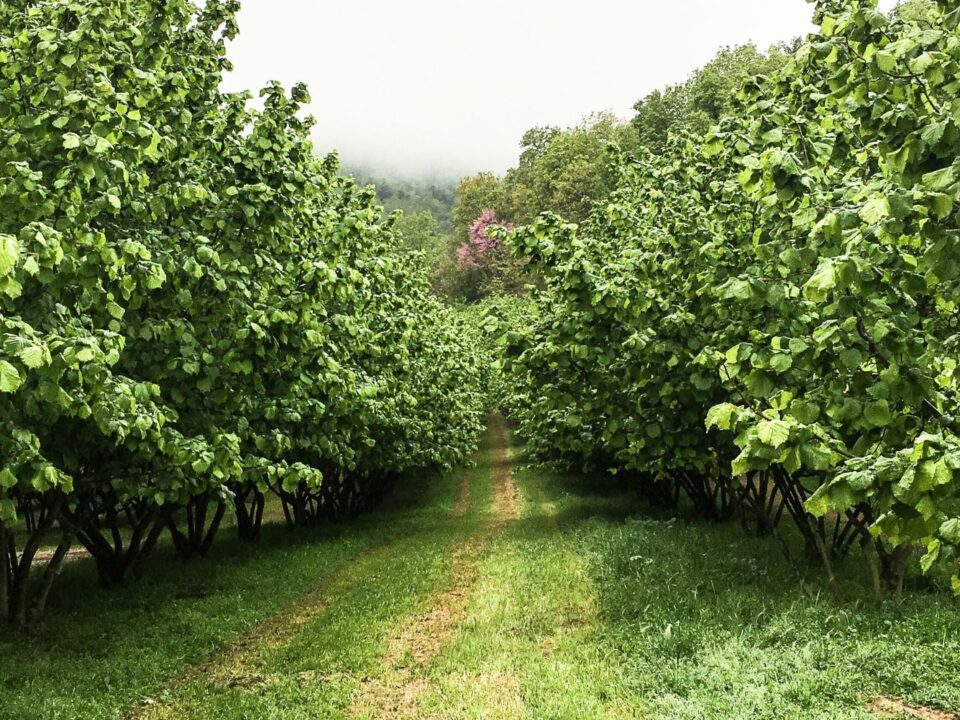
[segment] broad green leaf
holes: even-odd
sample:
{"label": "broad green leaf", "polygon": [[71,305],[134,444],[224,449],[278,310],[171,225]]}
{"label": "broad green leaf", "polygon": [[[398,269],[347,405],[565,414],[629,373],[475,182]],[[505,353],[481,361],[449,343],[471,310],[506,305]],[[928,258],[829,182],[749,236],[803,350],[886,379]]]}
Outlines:
{"label": "broad green leaf", "polygon": [[17,240],[14,236],[0,234],[0,277],[10,274],[15,267],[20,256],[20,246]]}
{"label": "broad green leaf", "polygon": [[0,392],[6,393],[10,393],[14,392],[20,388],[22,381],[18,370],[8,362],[4,360],[0,360]]}
{"label": "broad green leaf", "polygon": [[7,489],[11,488],[17,485],[18,481],[15,475],[11,471],[10,469],[5,467],[0,472],[0,488]]}
{"label": "broad green leaf", "polygon": [[873,198],[865,203],[860,212],[860,217],[867,223],[873,225],[877,224],[891,215],[891,204],[888,198]]}
{"label": "broad green leaf", "polygon": [[837,279],[836,266],[832,260],[824,260],[814,273],[804,285],[804,292],[807,297],[812,300],[819,301],[825,299],[829,291],[836,287],[837,283]]}
{"label": "broad green leaf", "polygon": [[25,366],[31,369],[36,369],[46,364],[46,355],[42,346],[31,345],[24,348],[18,354],[19,359],[23,362]]}
{"label": "broad green leaf", "polygon": [[960,518],[953,518],[943,523],[940,527],[939,532],[943,539],[952,544],[960,546]]}
{"label": "broad green leaf", "polygon": [[941,542],[935,538],[928,544],[926,554],[922,557],[920,562],[921,568],[924,573],[928,573],[931,568],[940,556],[941,548]]}
{"label": "broad green leaf", "polygon": [[933,191],[944,191],[954,185],[957,181],[955,166],[951,166],[937,171],[930,172],[924,175],[922,179],[924,186]]}
{"label": "broad green leaf", "polygon": [[887,425],[892,421],[892,416],[888,402],[885,400],[877,400],[864,406],[863,416],[873,427],[879,427]]}
{"label": "broad green leaf", "polygon": [[707,428],[716,427],[722,430],[727,430],[731,429],[732,423],[732,418],[737,409],[733,404],[726,403],[711,407],[707,414],[705,423]]}
{"label": "broad green leaf", "polygon": [[757,427],[757,434],[759,439],[765,444],[775,448],[778,448],[788,441],[790,437],[790,426],[786,423],[780,420],[771,420],[760,423]]}
{"label": "broad green leaf", "polygon": [[896,56],[889,52],[885,51],[878,51],[875,56],[875,60],[878,68],[882,71],[887,73],[891,73],[895,71],[897,66],[897,60]]}

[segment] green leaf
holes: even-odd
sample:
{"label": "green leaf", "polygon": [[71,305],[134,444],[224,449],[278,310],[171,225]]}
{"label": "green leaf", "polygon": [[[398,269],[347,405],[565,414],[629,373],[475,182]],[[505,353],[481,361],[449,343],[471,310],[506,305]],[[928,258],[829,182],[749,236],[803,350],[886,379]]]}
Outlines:
{"label": "green leaf", "polygon": [[947,125],[946,120],[929,124],[921,133],[922,140],[929,145],[936,145],[943,138]]}
{"label": "green leaf", "polygon": [[922,571],[925,575],[929,571],[940,555],[941,549],[941,544],[940,540],[934,539],[928,544],[926,554],[921,558],[920,563]]}
{"label": "green leaf", "polygon": [[726,362],[732,364],[737,363],[739,360],[740,345],[738,344],[728,349],[725,355]]}
{"label": "green leaf", "polygon": [[19,389],[22,383],[19,371],[15,367],[5,360],[0,360],[0,392],[11,393]]}
{"label": "green leaf", "polygon": [[789,407],[790,414],[799,422],[805,424],[815,423],[820,413],[820,408],[816,403],[798,400],[794,400]]}
{"label": "green leaf", "polygon": [[867,422],[874,427],[879,427],[888,425],[892,420],[892,416],[889,404],[886,400],[878,400],[865,405],[863,415]]}
{"label": "green leaf", "polygon": [[15,475],[11,471],[10,469],[5,467],[0,472],[0,488],[7,489],[11,488],[17,485],[18,481]]}
{"label": "green leaf", "polygon": [[865,222],[871,225],[876,225],[891,215],[891,205],[889,199],[885,197],[873,198],[866,202],[860,211],[859,215]]}
{"label": "green leaf", "polygon": [[827,485],[823,485],[808,499],[804,505],[808,512],[817,517],[821,517],[827,514],[832,508],[830,493],[830,487]]}
{"label": "green leaf", "polygon": [[850,370],[855,370],[859,368],[863,357],[860,351],[855,348],[850,348],[840,352],[840,361],[843,366]]}
{"label": "green leaf", "polygon": [[46,364],[46,355],[42,346],[32,345],[21,350],[18,354],[19,359],[23,362],[25,366],[31,369],[36,369]]}
{"label": "green leaf", "polygon": [[0,234],[0,277],[10,274],[16,265],[20,255],[20,247],[19,243],[15,237],[11,235],[4,235]]}
{"label": "green leaf", "polygon": [[770,365],[771,369],[777,372],[781,373],[785,372],[791,368],[793,364],[793,359],[791,355],[783,353],[778,353],[771,358]]}
{"label": "green leaf", "polygon": [[939,533],[944,540],[956,546],[960,546],[960,518],[953,518],[943,523],[939,529]]}
{"label": "green leaf", "polygon": [[757,434],[759,439],[765,444],[775,448],[779,448],[790,439],[790,426],[785,422],[781,420],[770,420],[760,423],[757,427]]}
{"label": "green leaf", "polygon": [[729,403],[724,403],[711,407],[706,416],[705,424],[708,429],[714,427],[724,430],[730,430],[732,425],[732,417],[737,410],[736,406]]}
{"label": "green leaf", "polygon": [[102,154],[112,149],[113,145],[105,138],[97,136],[95,142],[91,150],[94,154]]}
{"label": "green leaf", "polygon": [[875,61],[878,67],[882,72],[891,73],[896,69],[897,63],[897,57],[888,51],[878,51],[875,56]]}
{"label": "green leaf", "polygon": [[63,135],[63,148],[69,150],[79,148],[81,144],[81,137],[75,133],[70,132]]}
{"label": "green leaf", "polygon": [[819,445],[806,443],[800,446],[800,457],[804,467],[816,471],[824,471],[830,468],[832,460],[831,452],[826,448]]}
{"label": "green leaf", "polygon": [[934,214],[938,220],[942,220],[948,217],[952,214],[954,206],[954,201],[949,195],[943,194],[937,194],[932,196],[931,200]]}
{"label": "green leaf", "polygon": [[946,190],[955,184],[956,180],[956,171],[954,165],[946,168],[923,175],[922,182],[924,186],[933,191],[941,191]]}
{"label": "green leaf", "polygon": [[804,286],[804,294],[810,299],[816,301],[821,301],[825,299],[830,290],[836,287],[837,283],[837,275],[835,263],[830,259],[822,261],[817,269]]}

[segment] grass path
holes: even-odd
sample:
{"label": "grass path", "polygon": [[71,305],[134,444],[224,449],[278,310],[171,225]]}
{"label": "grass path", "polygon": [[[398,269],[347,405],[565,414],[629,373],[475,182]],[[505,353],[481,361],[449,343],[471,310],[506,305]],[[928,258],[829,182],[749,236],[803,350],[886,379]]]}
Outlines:
{"label": "grass path", "polygon": [[505,529],[517,516],[518,500],[512,472],[510,452],[501,418],[495,418],[490,426],[492,444],[488,456],[489,484],[493,491],[492,507],[485,512],[484,522],[454,550],[445,587],[427,600],[425,608],[418,614],[407,619],[389,639],[387,652],[380,658],[380,672],[364,681],[352,704],[350,716],[373,720],[422,717],[421,699],[430,688],[424,671],[461,625],[477,579],[479,561],[486,553],[490,540]]}
{"label": "grass path", "polygon": [[[30,641],[0,630],[0,720],[628,720],[728,720],[926,718],[957,720],[960,701],[960,606],[945,595],[914,590],[901,602],[873,600],[864,582],[808,598],[772,543],[746,537],[735,524],[711,525],[649,510],[631,493],[595,477],[584,481],[518,466],[503,420],[494,417],[472,468],[433,480],[408,483],[379,511],[353,522],[290,535],[278,527],[266,527],[264,542],[254,548],[226,541],[214,547],[218,556],[205,563],[179,563],[159,552],[141,584],[106,594],[94,587],[89,559],[80,558],[66,567],[46,629]],[[804,581],[813,587],[822,581],[813,571]]]}

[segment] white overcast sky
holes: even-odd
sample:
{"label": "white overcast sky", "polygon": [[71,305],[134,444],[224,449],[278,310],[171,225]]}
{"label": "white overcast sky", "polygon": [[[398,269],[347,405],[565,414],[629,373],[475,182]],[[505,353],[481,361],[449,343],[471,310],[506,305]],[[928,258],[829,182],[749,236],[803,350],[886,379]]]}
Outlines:
{"label": "white overcast sky", "polygon": [[[534,125],[573,125],[591,111],[610,110],[627,118],[635,101],[653,89],[681,81],[723,46],[752,41],[762,48],[811,31],[812,5],[802,0],[372,0],[243,0],[239,21],[241,35],[229,48],[235,70],[225,85],[230,89],[256,89],[273,79],[289,86],[301,80],[309,85],[317,124],[314,135],[318,151],[339,150],[344,162],[414,175],[427,173],[464,174],[482,170],[501,172],[516,162],[521,134]],[[894,6],[896,0],[880,0],[884,9]]]}

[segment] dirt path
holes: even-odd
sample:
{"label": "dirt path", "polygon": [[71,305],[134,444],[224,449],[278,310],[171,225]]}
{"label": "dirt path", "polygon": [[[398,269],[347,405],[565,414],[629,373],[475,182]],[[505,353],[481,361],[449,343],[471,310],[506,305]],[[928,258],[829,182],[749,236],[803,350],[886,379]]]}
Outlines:
{"label": "dirt path", "polygon": [[[520,501],[512,470],[511,451],[503,418],[492,417],[485,451],[477,473],[465,469],[458,481],[448,515],[459,536],[448,558],[440,587],[418,602],[419,611],[399,621],[387,637],[386,649],[376,664],[376,674],[361,679],[347,710],[350,717],[383,720],[420,717],[420,699],[430,688],[425,676],[427,667],[462,624],[478,577],[478,568],[492,540],[519,516]],[[261,659],[275,650],[294,645],[305,628],[322,617],[338,599],[349,594],[399,554],[410,551],[408,545],[424,540],[422,529],[417,534],[399,537],[364,551],[333,570],[312,589],[235,639],[229,646],[201,664],[191,666],[157,693],[163,700],[146,699],[124,716],[125,720],[154,720],[198,716],[199,706],[188,712],[179,704],[199,687],[222,688],[259,692],[277,679],[271,676],[262,676]],[[490,490],[483,493],[483,507],[471,489],[471,479],[476,474]],[[312,671],[303,681],[311,684],[325,679]]]}
{"label": "dirt path", "polygon": [[[477,579],[478,564],[492,538],[518,517],[519,499],[511,468],[512,459],[503,421],[498,415],[490,422],[494,445],[490,466],[490,484],[493,490],[492,508],[478,529],[459,546],[451,558],[448,588],[427,599],[425,611],[406,621],[389,641],[388,648],[380,664],[384,671],[379,676],[365,679],[354,699],[350,713],[352,717],[382,720],[396,720],[422,717],[418,710],[419,700],[429,688],[424,676],[425,667],[438,653],[463,620],[471,591]],[[458,501],[454,507],[455,513],[460,505]]]}
{"label": "dirt path", "polygon": [[[411,538],[398,538],[366,550],[351,558],[322,578],[313,590],[299,596],[281,611],[257,624],[208,661],[188,667],[185,672],[168,683],[161,694],[165,696],[175,696],[178,689],[199,683],[216,686],[254,688],[267,681],[256,672],[256,660],[266,652],[287,645],[299,634],[304,627],[327,612],[335,600],[372,574],[378,565],[387,561]],[[182,717],[180,710],[172,703],[145,698],[140,706],[123,715],[123,720],[156,720]],[[459,480],[450,514],[454,518],[463,517],[469,505],[469,471],[464,471]]]}
{"label": "dirt path", "polygon": [[868,709],[876,716],[885,720],[894,720],[898,718],[915,718],[919,720],[960,720],[960,715],[929,708],[911,706],[897,699],[880,696],[870,703]]}

